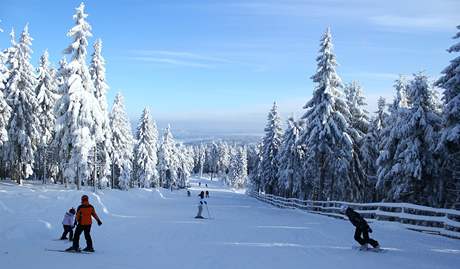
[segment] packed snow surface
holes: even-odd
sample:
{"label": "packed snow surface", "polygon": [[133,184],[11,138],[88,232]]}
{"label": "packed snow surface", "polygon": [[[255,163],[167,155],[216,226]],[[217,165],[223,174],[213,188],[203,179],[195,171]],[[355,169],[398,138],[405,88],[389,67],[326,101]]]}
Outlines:
{"label": "packed snow surface", "polygon": [[[219,182],[194,178],[192,182],[192,197],[187,197],[185,190],[173,191],[162,189],[133,189],[128,191],[104,190],[98,192],[67,190],[60,186],[25,185],[20,187],[12,183],[0,182],[0,262],[3,268],[68,268],[77,266],[81,268],[216,268],[220,269],[249,268],[255,269],[262,268],[374,268],[457,268],[460,263],[460,240],[406,230],[399,223],[381,222],[370,223],[374,231],[372,235],[388,250],[384,253],[365,252],[353,249],[353,227],[346,221],[295,210],[278,209],[225,187]],[[62,232],[61,220],[67,209],[77,206],[83,193],[89,194],[90,200],[103,222],[102,226],[92,225],[92,235],[96,252],[89,255],[45,251],[45,249],[64,249],[70,246],[70,242],[57,240]],[[194,220],[197,209],[199,187],[198,181],[209,185],[210,197],[208,203],[212,219]],[[85,241],[82,234],[80,247],[85,247]]]}

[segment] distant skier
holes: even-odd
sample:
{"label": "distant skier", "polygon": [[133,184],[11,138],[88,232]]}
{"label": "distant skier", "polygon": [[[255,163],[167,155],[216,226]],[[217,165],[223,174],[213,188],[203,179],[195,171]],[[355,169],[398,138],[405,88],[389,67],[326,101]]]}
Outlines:
{"label": "distant skier", "polygon": [[75,221],[77,225],[74,236],[73,241],[73,245],[65,251],[74,251],[79,252],[80,250],[79,245],[79,241],[81,233],[84,232],[84,234],[87,246],[82,251],[94,252],[94,250],[91,236],[90,234],[92,222],[92,216],[96,219],[98,226],[103,225],[97,214],[93,206],[89,203],[89,199],[87,195],[83,195],[81,198],[81,205],[77,208],[76,217]]}
{"label": "distant skier", "polygon": [[199,186],[201,187],[201,182],[199,182]]}
{"label": "distant skier", "polygon": [[369,238],[369,233],[372,233],[372,230],[365,219],[361,215],[355,211],[350,207],[344,204],[341,208],[341,212],[345,214],[349,219],[352,224],[356,227],[354,238],[361,246],[361,249],[364,250],[368,248],[368,244],[371,244],[374,249],[380,249],[379,243],[376,240]]}
{"label": "distant skier", "polygon": [[67,238],[67,234],[69,234],[69,236],[68,240],[71,241],[73,240],[73,234],[74,222],[75,210],[76,209],[72,208],[67,212],[65,214],[62,222],[64,231],[60,239],[61,240],[66,240]]}
{"label": "distant skier", "polygon": [[190,190],[187,190],[187,196],[190,197],[191,195],[191,194]]}
{"label": "distant skier", "polygon": [[198,206],[198,212],[195,218],[202,219],[204,219],[203,215],[202,217],[203,205],[207,205],[207,203],[205,199],[205,195],[204,191],[201,191],[199,195],[200,199]]}
{"label": "distant skier", "polygon": [[206,189],[208,186],[207,182],[205,185]]}
{"label": "distant skier", "polygon": [[210,191],[206,190],[205,195],[206,198],[209,198],[209,192]]}

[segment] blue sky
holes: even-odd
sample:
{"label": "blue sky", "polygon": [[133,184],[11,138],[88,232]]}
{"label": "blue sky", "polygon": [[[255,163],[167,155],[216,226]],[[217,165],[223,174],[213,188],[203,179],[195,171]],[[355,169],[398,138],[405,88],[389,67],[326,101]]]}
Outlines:
{"label": "blue sky", "polygon": [[[273,101],[277,100],[284,119],[293,113],[299,117],[302,113],[302,107],[311,96],[313,87],[310,77],[315,71],[319,40],[326,27],[331,26],[339,66],[338,71],[344,82],[360,81],[368,98],[369,110],[374,111],[378,95],[391,98],[393,81],[398,75],[424,71],[435,78],[454,56],[444,51],[454,42],[451,38],[456,32],[455,26],[460,24],[460,0],[409,0],[405,1],[335,0],[293,1],[274,0],[256,1],[249,0],[227,1],[194,0],[186,1],[149,1],[143,0],[103,1],[85,1],[89,21],[93,28],[94,38],[103,39],[103,54],[107,62],[107,77],[110,87],[109,98],[110,106],[117,91],[124,93],[129,116],[136,120],[145,106],[149,107],[161,127],[169,121],[177,128],[191,132],[201,129],[211,132],[260,133],[265,123],[265,117]],[[62,56],[62,51],[71,41],[66,35],[73,23],[72,16],[80,1],[0,0],[0,25],[6,31],[0,34],[0,49],[9,45],[8,31],[14,26],[18,33],[28,23],[33,38],[34,64],[38,61],[39,55],[47,48],[55,65]]]}

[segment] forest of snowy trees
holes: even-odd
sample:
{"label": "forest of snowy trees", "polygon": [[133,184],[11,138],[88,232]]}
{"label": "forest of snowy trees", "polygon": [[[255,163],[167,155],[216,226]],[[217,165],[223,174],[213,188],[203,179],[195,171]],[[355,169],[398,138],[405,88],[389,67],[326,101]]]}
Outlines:
{"label": "forest of snowy trees", "polygon": [[243,187],[246,176],[246,153],[244,148],[225,146],[224,157],[211,164],[208,148],[216,151],[214,144],[200,146],[198,150],[192,146],[183,145],[174,139],[169,126],[160,137],[155,121],[146,107],[142,113],[135,134],[133,134],[121,93],[116,95],[111,111],[108,107],[106,97],[109,87],[105,77],[105,61],[102,55],[102,39],[95,40],[89,64],[87,62],[89,39],[93,36],[83,2],[77,9],[73,17],[75,24],[67,33],[71,42],[64,52],[65,56],[60,60],[58,70],[52,67],[47,50],[43,53],[35,70],[31,62],[32,41],[27,24],[17,40],[13,29],[11,33],[11,45],[0,53],[0,145],[1,149],[0,164],[0,174],[2,179],[12,179],[20,184],[24,180],[36,179],[46,183],[74,184],[79,188],[83,185],[98,188],[109,187],[123,189],[135,187],[175,187],[182,188],[188,186],[188,178],[199,165],[202,172],[225,175],[228,183],[238,187]]}
{"label": "forest of snowy trees", "polygon": [[[460,57],[456,56],[442,72],[442,76],[433,82],[422,72],[409,77],[401,77],[394,82],[395,98],[389,105],[383,98],[379,98],[377,112],[370,114],[365,110],[366,103],[362,88],[356,80],[345,85],[336,71],[337,64],[333,49],[331,32],[328,28],[321,39],[316,72],[312,77],[315,86],[312,99],[306,102],[304,115],[300,119],[289,118],[284,133],[276,102],[269,113],[264,138],[251,162],[255,168],[250,172],[250,185],[253,190],[288,197],[316,200],[336,200],[362,202],[380,201],[407,202],[425,205],[451,207],[460,205]],[[460,42],[447,49],[449,53],[459,53]],[[443,91],[442,101],[438,95],[438,91]],[[460,32],[453,38],[460,39]]]}
{"label": "forest of snowy trees", "polygon": [[[17,39],[12,29],[10,46],[0,52],[0,177],[18,182],[34,179],[47,183],[82,186],[107,187],[125,189],[136,187],[187,187],[190,174],[208,175],[212,178],[222,178],[225,183],[235,188],[248,187],[252,190],[289,197],[317,200],[340,200],[361,202],[380,201],[409,202],[425,205],[451,207],[460,204],[460,57],[456,56],[441,73],[441,77],[434,82],[422,72],[408,77],[401,76],[394,83],[395,98],[388,104],[384,98],[379,98],[377,111],[370,113],[365,109],[366,105],[363,89],[357,81],[344,84],[336,70],[337,65],[330,29],[321,39],[316,72],[311,78],[315,85],[312,98],[304,106],[305,113],[300,119],[288,118],[285,130],[275,102],[270,110],[263,140],[257,145],[232,144],[221,141],[200,144],[186,145],[175,140],[170,127],[159,131],[149,109],[144,109],[133,133],[121,93],[117,94],[110,110],[106,98],[109,87],[105,74],[105,61],[102,53],[103,45],[101,38],[95,41],[89,58],[88,49],[92,29],[82,2],[73,16],[75,24],[67,33],[70,43],[56,69],[49,60],[48,51],[44,51],[35,69],[31,62],[32,40],[27,24]],[[447,49],[449,53],[459,53],[460,42]],[[460,40],[460,31],[454,38]],[[442,99],[437,92],[443,92]]]}

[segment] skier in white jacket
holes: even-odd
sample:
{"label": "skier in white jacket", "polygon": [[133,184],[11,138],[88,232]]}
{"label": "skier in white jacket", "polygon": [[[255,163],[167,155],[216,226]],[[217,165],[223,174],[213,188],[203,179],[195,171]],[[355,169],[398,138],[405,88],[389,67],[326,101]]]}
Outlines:
{"label": "skier in white jacket", "polygon": [[60,239],[62,240],[66,240],[67,239],[67,235],[69,232],[69,238],[68,238],[71,242],[73,239],[73,231],[75,220],[75,210],[76,209],[72,208],[69,210],[70,211],[65,213],[62,223],[63,225],[64,231]]}

